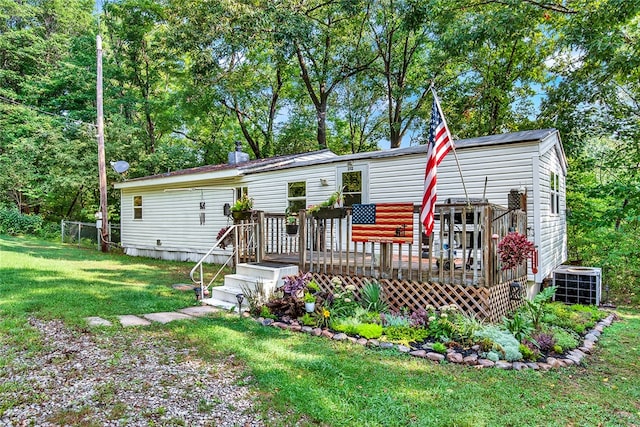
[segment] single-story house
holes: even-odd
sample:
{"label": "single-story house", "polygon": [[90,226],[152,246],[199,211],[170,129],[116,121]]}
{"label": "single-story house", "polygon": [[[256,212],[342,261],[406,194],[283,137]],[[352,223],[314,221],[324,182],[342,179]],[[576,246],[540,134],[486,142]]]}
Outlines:
{"label": "single-story house", "polygon": [[[254,209],[266,212],[284,212],[288,206],[295,210],[321,202],[338,189],[343,189],[345,204],[411,202],[417,205],[421,202],[426,158],[426,145],[346,155],[339,155],[327,150],[250,161],[245,153],[230,153],[230,163],[205,166],[128,180],[114,185],[121,191],[121,242],[126,255],[197,261],[214,245],[219,230],[231,222],[224,208],[246,192],[254,201]],[[567,259],[566,212],[566,189],[567,162],[558,130],[542,129],[459,140],[455,141],[458,166],[453,151],[448,154],[438,168],[437,177],[438,203],[469,198],[511,207],[513,194],[527,194],[518,202],[527,204],[516,208],[526,210],[528,238],[537,246],[539,266],[536,273],[529,273],[529,280],[538,283],[550,276],[553,270]]]}

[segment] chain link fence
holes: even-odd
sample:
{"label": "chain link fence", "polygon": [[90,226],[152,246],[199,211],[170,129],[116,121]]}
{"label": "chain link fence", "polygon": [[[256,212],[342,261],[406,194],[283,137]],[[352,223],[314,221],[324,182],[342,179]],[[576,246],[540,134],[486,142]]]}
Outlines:
{"label": "chain link fence", "polygon": [[[100,250],[100,240],[99,229],[97,228],[95,223],[68,221],[63,220],[61,223],[61,234],[62,242],[65,243],[77,244],[78,247],[90,247],[95,246]],[[120,230],[120,225],[109,224],[109,244],[112,246],[119,246],[121,241]]]}

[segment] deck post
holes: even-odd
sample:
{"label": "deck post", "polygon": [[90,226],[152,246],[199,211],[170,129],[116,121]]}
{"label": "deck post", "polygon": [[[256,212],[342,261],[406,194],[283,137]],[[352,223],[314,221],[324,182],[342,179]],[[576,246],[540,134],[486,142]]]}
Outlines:
{"label": "deck post", "polygon": [[266,227],[264,227],[265,221],[265,216],[264,211],[258,211],[258,220],[256,226],[256,243],[255,241],[256,249],[256,262],[261,262],[264,258],[264,253],[265,249],[263,244],[266,240],[265,231]]}
{"label": "deck post", "polygon": [[298,268],[302,271],[306,270],[307,252],[307,227],[306,210],[303,209],[299,211],[298,218],[299,226],[298,233],[298,245],[299,255]]}

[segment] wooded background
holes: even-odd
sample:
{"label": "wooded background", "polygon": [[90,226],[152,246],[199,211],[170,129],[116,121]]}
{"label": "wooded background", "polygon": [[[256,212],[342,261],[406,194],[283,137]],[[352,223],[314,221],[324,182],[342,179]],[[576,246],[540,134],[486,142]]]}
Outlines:
{"label": "wooded background", "polygon": [[[96,122],[96,34],[103,37],[105,136],[107,160],[127,160],[131,165],[128,178],[224,161],[238,139],[254,158],[329,148],[338,154],[424,143],[431,105],[430,85],[434,84],[455,139],[552,126],[559,129],[570,163],[568,191],[570,258],[585,265],[599,265],[621,300],[636,302],[640,279],[640,179],[640,1],[636,0],[217,0],[126,0],[103,3],[98,12],[91,0],[0,0],[0,210],[5,218],[37,213],[45,222],[66,219],[91,220],[98,209]],[[118,194],[111,189],[109,205],[111,219],[118,221]],[[124,178],[109,170],[110,184]]]}

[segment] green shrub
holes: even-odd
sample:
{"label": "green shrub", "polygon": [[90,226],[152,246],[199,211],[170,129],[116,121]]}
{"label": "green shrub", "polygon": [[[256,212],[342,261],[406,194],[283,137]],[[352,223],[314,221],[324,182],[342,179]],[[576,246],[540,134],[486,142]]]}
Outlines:
{"label": "green shrub", "polygon": [[521,341],[526,338],[530,336],[534,329],[533,327],[533,323],[522,311],[518,311],[513,314],[511,318],[503,317],[502,322],[505,328],[513,334],[517,340]]}
{"label": "green shrub", "polygon": [[0,209],[0,234],[18,235],[19,234],[32,234],[37,235],[42,230],[44,223],[43,219],[38,215],[29,215],[20,213],[17,209]]}
{"label": "green shrub", "polygon": [[547,324],[561,327],[565,329],[572,330],[578,334],[582,334],[595,325],[597,321],[607,316],[605,311],[599,310],[593,306],[586,306],[578,304],[574,305],[566,305],[560,302],[545,304],[543,322]]}
{"label": "green shrub", "polygon": [[317,324],[317,320],[309,313],[305,313],[300,319],[300,320],[304,326],[314,326]]}
{"label": "green shrub", "polygon": [[578,345],[578,336],[574,333],[559,327],[552,327],[550,330],[556,342],[556,344],[566,350],[576,348]]}
{"label": "green shrub", "polygon": [[271,310],[265,305],[263,305],[260,309],[260,317],[273,319],[277,319],[277,317],[275,314],[271,313]]}
{"label": "green shrub", "polygon": [[522,359],[522,355],[519,350],[520,343],[518,341],[511,332],[494,325],[487,325],[476,333],[476,337],[480,339],[487,338],[494,342],[494,346],[493,350],[502,351],[504,354],[505,360],[510,361],[514,361]]}
{"label": "green shrub", "polygon": [[529,361],[533,361],[537,360],[537,355],[534,350],[533,350],[526,345],[520,343],[519,350],[522,355],[523,359]]}
{"label": "green shrub", "polygon": [[337,318],[332,320],[331,324],[331,328],[339,332],[343,332],[349,335],[358,335],[358,327],[362,325],[361,321],[354,317],[348,317],[346,318]]}
{"label": "green shrub", "polygon": [[441,354],[445,354],[447,352],[447,348],[443,343],[439,342],[435,342],[432,347],[432,349],[433,351]]}
{"label": "green shrub", "polygon": [[429,336],[429,332],[425,329],[417,328],[413,328],[409,326],[392,326],[383,328],[384,334],[389,341],[394,342],[406,344],[413,342],[419,342],[425,340]]}
{"label": "green shrub", "polygon": [[357,335],[367,339],[373,339],[378,338],[382,336],[383,330],[382,326],[378,324],[365,323],[357,326]]}

